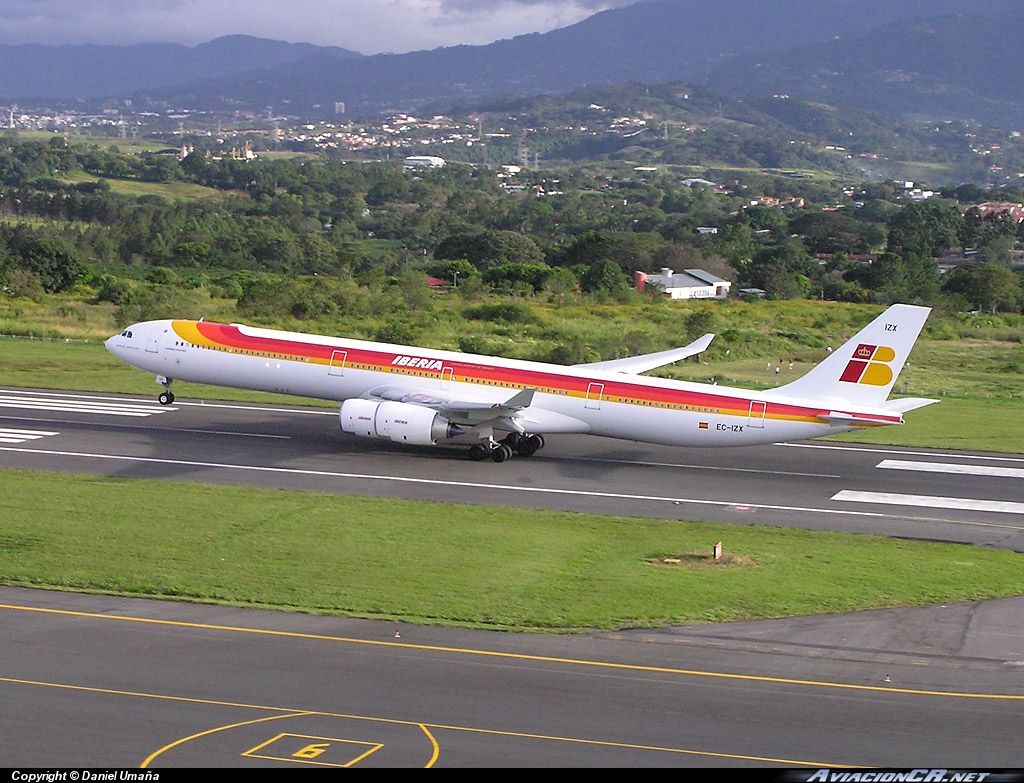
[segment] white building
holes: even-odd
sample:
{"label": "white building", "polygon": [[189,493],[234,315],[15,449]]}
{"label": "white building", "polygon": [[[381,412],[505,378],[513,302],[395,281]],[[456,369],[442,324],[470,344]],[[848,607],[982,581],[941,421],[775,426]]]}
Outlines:
{"label": "white building", "polygon": [[715,275],[700,269],[688,269],[676,275],[671,268],[662,268],[660,275],[649,275],[639,271],[634,274],[637,292],[643,292],[649,284],[657,286],[664,294],[672,299],[727,299],[731,283]]}
{"label": "white building", "polygon": [[446,166],[446,162],[443,158],[436,156],[409,156],[404,159],[404,167],[409,169],[416,168],[438,168]]}

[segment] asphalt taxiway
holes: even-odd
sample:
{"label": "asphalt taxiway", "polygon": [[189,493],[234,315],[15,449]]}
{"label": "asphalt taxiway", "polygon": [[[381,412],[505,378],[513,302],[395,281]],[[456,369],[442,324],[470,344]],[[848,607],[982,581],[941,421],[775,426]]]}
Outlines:
{"label": "asphalt taxiway", "polygon": [[[762,622],[574,636],[506,634],[0,587],[0,733],[6,765],[209,766],[723,765],[1024,766],[1019,717],[1024,706],[1024,599]],[[1023,457],[817,443],[725,450],[683,450],[581,437],[552,437],[538,455],[501,464],[470,462],[460,450],[404,448],[341,436],[334,409],[179,401],[166,408],[147,398],[0,388],[0,466],[515,506],[537,506],[633,515],[858,531],[1024,549]]]}
{"label": "asphalt taxiway", "polygon": [[1023,599],[861,614],[578,636],[509,634],[0,587],[0,697],[4,763],[26,766],[506,766],[570,765],[589,766],[863,766],[1022,767],[1024,755],[1019,739],[1024,659]]}

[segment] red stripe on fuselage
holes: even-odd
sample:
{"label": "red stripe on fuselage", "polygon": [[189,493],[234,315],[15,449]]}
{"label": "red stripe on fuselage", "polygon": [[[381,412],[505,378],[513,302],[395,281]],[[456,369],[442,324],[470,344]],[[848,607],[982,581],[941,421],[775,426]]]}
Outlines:
{"label": "red stripe on fuselage", "polygon": [[[434,360],[440,359],[444,368],[452,368],[455,383],[468,379],[487,382],[490,386],[505,385],[511,389],[532,388],[551,388],[586,397],[591,384],[602,384],[604,398],[620,398],[647,403],[686,406],[690,408],[712,409],[726,415],[747,416],[750,399],[679,389],[670,389],[625,381],[591,378],[532,369],[514,368],[421,355],[411,348],[396,352],[267,337],[245,335],[237,326],[198,321],[195,326],[202,335],[216,345],[234,350],[297,356],[327,364],[336,351],[346,351],[346,366],[365,365],[371,370],[398,375],[414,373],[419,377],[441,378],[442,370],[393,366],[395,359],[404,356]],[[829,413],[825,410],[781,403],[767,402],[766,416],[782,418],[810,418]],[[900,417],[887,417],[889,423],[899,423]]]}

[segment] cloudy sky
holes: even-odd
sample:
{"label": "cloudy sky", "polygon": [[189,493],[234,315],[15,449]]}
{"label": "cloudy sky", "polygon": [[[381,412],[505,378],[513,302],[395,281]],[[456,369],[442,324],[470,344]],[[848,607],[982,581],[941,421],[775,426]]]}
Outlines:
{"label": "cloudy sky", "polygon": [[93,43],[126,44],[145,42],[171,42],[193,45],[227,34],[241,33],[290,41],[340,46],[367,54],[410,51],[464,43],[479,44],[530,32],[542,32],[574,23],[602,9],[627,5],[637,0],[245,0],[23,0],[0,0],[0,43]]}

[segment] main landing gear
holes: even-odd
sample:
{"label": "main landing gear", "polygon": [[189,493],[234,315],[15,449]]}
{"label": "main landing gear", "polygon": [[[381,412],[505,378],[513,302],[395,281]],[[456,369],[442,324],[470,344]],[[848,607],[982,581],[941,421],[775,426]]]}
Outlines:
{"label": "main landing gear", "polygon": [[481,461],[489,457],[494,463],[503,463],[515,455],[526,457],[531,456],[544,446],[544,438],[540,435],[530,435],[519,433],[510,433],[499,444],[492,440],[482,441],[470,447],[469,452],[470,460]]}

